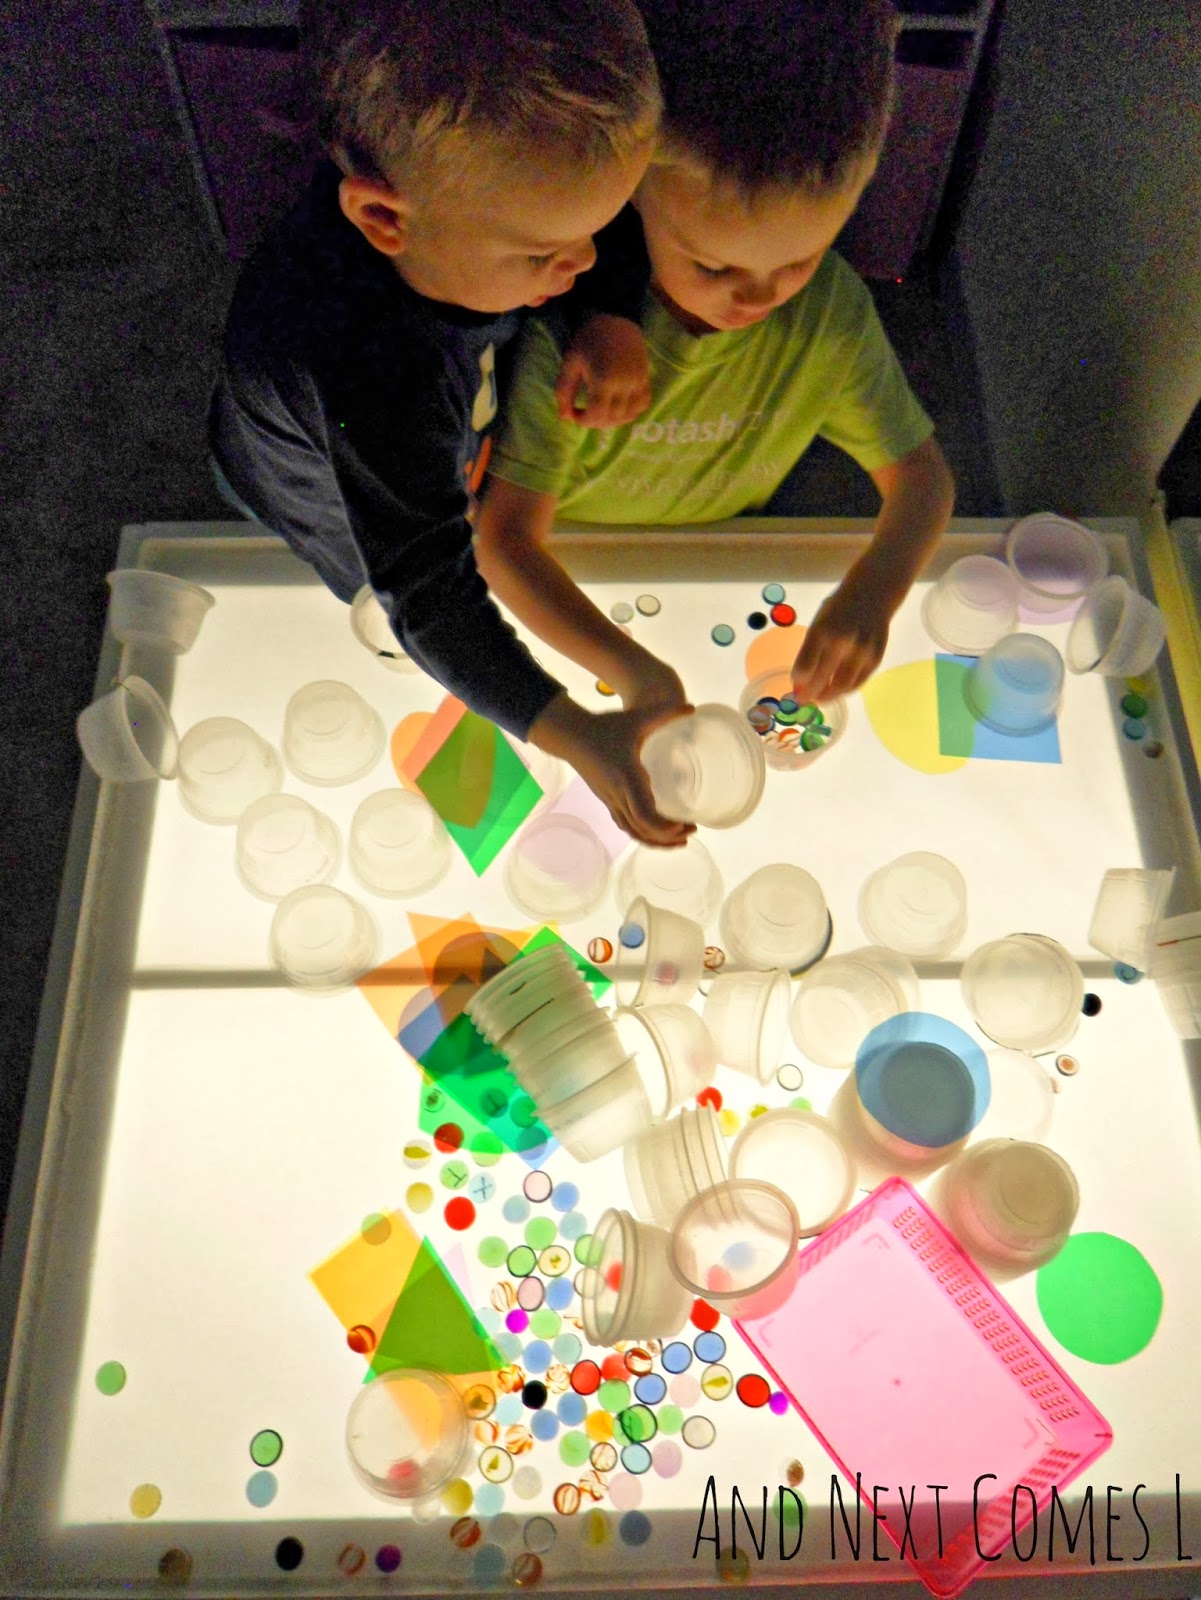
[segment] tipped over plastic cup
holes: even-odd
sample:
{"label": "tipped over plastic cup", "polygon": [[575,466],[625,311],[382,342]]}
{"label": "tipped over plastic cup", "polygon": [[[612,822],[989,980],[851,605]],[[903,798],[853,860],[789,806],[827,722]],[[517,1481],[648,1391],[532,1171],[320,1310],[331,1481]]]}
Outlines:
{"label": "tipped over plastic cup", "polygon": [[705,999],[703,1017],[716,1046],[719,1062],[766,1084],[778,1068],[788,1032],[792,983],[786,970],[775,971],[720,974],[715,978]]}
{"label": "tipped over plastic cup", "polygon": [[697,1194],[726,1180],[725,1144],[716,1113],[709,1105],[682,1108],[677,1115],[645,1129],[625,1145],[624,1156],[626,1178],[634,1208],[640,1217],[670,1229],[685,1204]]}
{"label": "tipped over plastic cup", "polygon": [[745,821],[757,807],[764,789],[766,766],[758,736],[734,708],[709,702],[654,729],[642,743],[640,757],[650,779],[655,804],[662,816],[713,828],[731,828]]}
{"label": "tipped over plastic cup", "polygon": [[1069,632],[1066,649],[1067,668],[1077,674],[1095,672],[1103,676],[1136,677],[1148,671],[1157,659],[1165,640],[1165,623],[1161,611],[1120,576],[1111,576],[1094,585],[1086,594]]}
{"label": "tipped over plastic cup", "polygon": [[672,1230],[670,1266],[679,1284],[732,1318],[752,1321],[780,1309],[790,1294],[796,1282],[799,1221],[792,1200],[774,1185],[754,1179],[732,1179],[696,1196],[683,1208]]}
{"label": "tipped over plastic cup", "polygon": [[704,971],[704,933],[701,926],[687,918],[638,898],[629,905],[620,928],[611,971],[618,1003],[623,1006],[685,1004],[695,995]]}
{"label": "tipped over plastic cup", "polygon": [[199,585],[162,572],[137,568],[122,568],[109,572],[105,578],[111,593],[109,624],[114,637],[124,643],[146,644],[162,648],[174,654],[186,653],[192,647],[205,617],[215,602],[214,596]]}
{"label": "tipped over plastic cup", "polygon": [[800,1238],[809,1238],[821,1232],[847,1210],[856,1190],[855,1166],[833,1125],[822,1115],[797,1107],[774,1108],[748,1121],[735,1140],[729,1155],[729,1176],[735,1180],[753,1178],[773,1185],[787,1196],[796,1210]]}
{"label": "tipped over plastic cup", "polygon": [[421,670],[405,651],[393,632],[386,611],[369,585],[365,585],[357,592],[350,609],[350,625],[355,638],[380,664],[395,672],[412,674]]}
{"label": "tipped over plastic cup", "polygon": [[670,1269],[672,1236],[663,1228],[638,1220],[625,1210],[611,1209],[601,1215],[589,1241],[581,1283],[581,1317],[586,1338],[592,1345],[607,1346],[631,1339],[666,1339],[679,1332],[687,1320],[693,1297]]}
{"label": "tipped over plastic cup", "polygon": [[630,1058],[635,1061],[648,1094],[653,1115],[660,1119],[693,1099],[714,1080],[718,1058],[713,1040],[701,1017],[688,1005],[670,1004],[618,1009],[614,1014],[613,1022]]}
{"label": "tipped over plastic cup", "polygon": [[176,730],[168,709],[153,687],[138,676],[129,676],[82,711],[76,721],[77,736],[86,761],[101,780],[121,784],[176,777],[179,745]]}

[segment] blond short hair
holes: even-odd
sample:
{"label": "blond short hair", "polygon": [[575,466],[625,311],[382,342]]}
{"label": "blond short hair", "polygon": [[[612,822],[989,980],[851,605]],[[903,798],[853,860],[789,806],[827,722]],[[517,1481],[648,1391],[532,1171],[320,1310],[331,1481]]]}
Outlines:
{"label": "blond short hair", "polygon": [[301,28],[317,137],[344,173],[415,187],[475,165],[494,172],[496,161],[549,156],[585,175],[613,159],[621,160],[654,134],[661,106],[657,75],[642,18],[630,0],[302,0]]}

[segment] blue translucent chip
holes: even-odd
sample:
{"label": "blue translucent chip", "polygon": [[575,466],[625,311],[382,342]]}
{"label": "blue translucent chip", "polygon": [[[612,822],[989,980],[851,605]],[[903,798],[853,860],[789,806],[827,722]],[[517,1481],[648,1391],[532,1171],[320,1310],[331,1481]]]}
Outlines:
{"label": "blue translucent chip", "polygon": [[646,1405],[655,1405],[662,1401],[667,1391],[666,1382],[660,1374],[650,1373],[638,1378],[634,1386],[634,1393],[637,1400]]}
{"label": "blue translucent chip", "polygon": [[726,1351],[726,1342],[721,1335],[713,1331],[707,1331],[701,1333],[694,1341],[693,1348],[697,1359],[706,1364],[711,1364],[722,1360]]}
{"label": "blue translucent chip", "polygon": [[677,1374],[686,1370],[691,1364],[693,1357],[692,1351],[687,1344],[681,1341],[674,1341],[664,1348],[661,1355],[661,1364],[667,1372]]}

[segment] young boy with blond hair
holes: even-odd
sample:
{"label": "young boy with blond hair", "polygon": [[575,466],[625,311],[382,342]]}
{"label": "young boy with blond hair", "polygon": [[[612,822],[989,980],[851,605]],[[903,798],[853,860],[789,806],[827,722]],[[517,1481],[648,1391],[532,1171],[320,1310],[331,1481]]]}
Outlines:
{"label": "young boy with blond hair", "polygon": [[[679,844],[689,829],[657,816],[636,749],[655,717],[629,710],[604,715],[585,711],[530,656],[489,596],[474,562],[470,518],[524,311],[565,293],[598,259],[593,237],[620,212],[650,160],[661,98],[643,23],[631,0],[389,0],[313,0],[301,25],[315,83],[317,132],[329,157],[298,205],[264,241],[242,272],[227,320],[223,367],[210,407],[210,442],[222,492],[287,541],[345,603],[370,584],[406,653],[472,709],[575,766],[625,828],[648,841]],[[635,322],[645,280],[637,268],[628,282],[620,266],[577,290],[575,345],[556,376],[556,413],[605,424],[635,415],[647,399],[645,351]]]}
{"label": "young boy with blond hair", "polygon": [[653,272],[641,320],[651,359],[652,405],[638,421],[607,432],[571,429],[556,418],[552,382],[558,355],[551,327],[535,318],[527,329],[476,532],[477,560],[494,594],[533,631],[615,688],[627,708],[684,707],[684,691],[675,672],[637,645],[583,596],[545,545],[557,514],[575,521],[648,525],[708,522],[762,509],[816,435],[841,446],[870,474],[883,499],[872,542],[812,619],[793,666],[794,686],[805,700],[846,693],[861,685],[882,658],[891,619],[950,519],[954,485],[926,414],[913,396],[861,280],[830,248],[875,170],[891,107],[895,16],[883,0],[646,0],[644,8],[665,99],[659,146],[633,200]]}

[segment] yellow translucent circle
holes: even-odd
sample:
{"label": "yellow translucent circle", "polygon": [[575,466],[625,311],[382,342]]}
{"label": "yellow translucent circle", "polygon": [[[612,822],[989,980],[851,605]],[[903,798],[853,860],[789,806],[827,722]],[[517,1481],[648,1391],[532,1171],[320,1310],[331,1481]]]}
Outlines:
{"label": "yellow translucent circle", "polygon": [[473,1501],[473,1491],[469,1483],[460,1478],[451,1481],[441,1492],[440,1501],[444,1509],[452,1515],[462,1515],[471,1508]]}
{"label": "yellow translucent circle", "polygon": [[612,1439],[614,1431],[614,1420],[610,1413],[602,1410],[597,1410],[589,1413],[585,1420],[584,1428],[587,1436],[595,1442],[604,1442]]}
{"label": "yellow translucent circle", "polygon": [[136,1487],[132,1492],[129,1500],[130,1510],[135,1517],[143,1519],[153,1516],[160,1508],[162,1501],[161,1490],[154,1484],[143,1484]]}
{"label": "yellow translucent circle", "polygon": [[433,1203],[434,1195],[431,1186],[425,1183],[417,1183],[410,1185],[406,1193],[406,1204],[412,1212],[419,1214],[428,1210]]}
{"label": "yellow translucent circle", "polygon": [[735,1112],[728,1108],[724,1108],[719,1114],[719,1120],[722,1133],[728,1138],[736,1134],[741,1124],[741,1120]]}
{"label": "yellow translucent circle", "polygon": [[612,1531],[608,1517],[600,1509],[593,1509],[587,1513],[584,1525],[584,1535],[586,1544],[592,1547],[600,1547],[609,1543],[612,1537]]}

